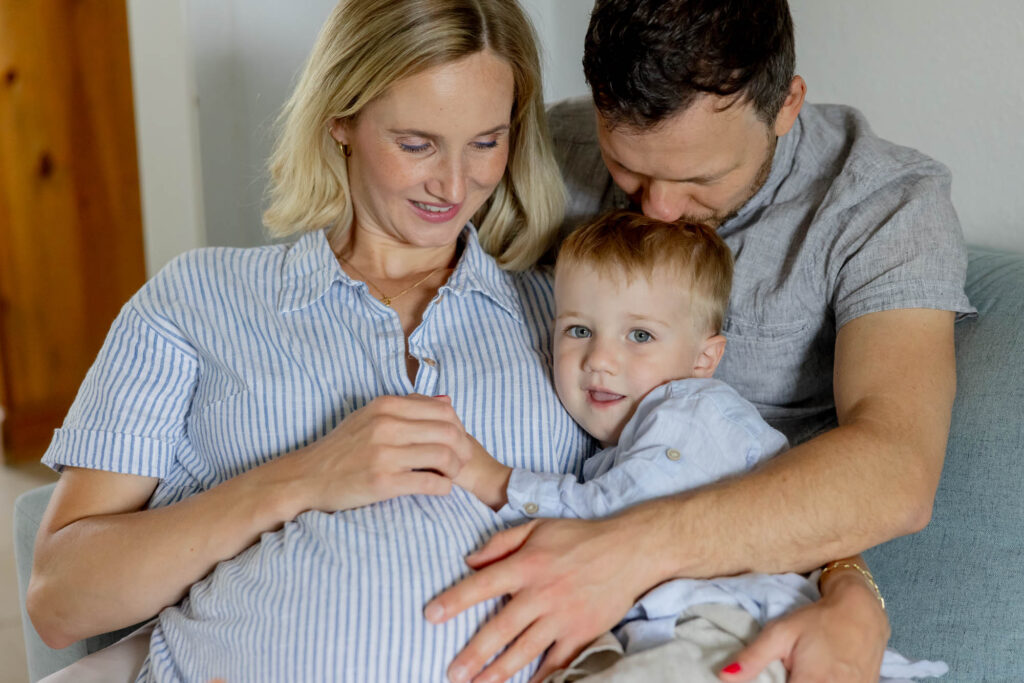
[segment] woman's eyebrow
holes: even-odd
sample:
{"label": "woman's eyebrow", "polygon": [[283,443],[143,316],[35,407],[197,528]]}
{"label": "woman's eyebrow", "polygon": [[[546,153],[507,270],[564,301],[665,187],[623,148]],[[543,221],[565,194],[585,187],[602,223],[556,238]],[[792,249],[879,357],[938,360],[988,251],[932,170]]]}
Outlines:
{"label": "woman's eyebrow", "polygon": [[[389,133],[397,135],[407,135],[426,138],[432,140],[439,138],[437,134],[418,129],[388,129]],[[511,128],[509,124],[501,124],[488,130],[477,133],[474,137],[481,137],[507,131]]]}

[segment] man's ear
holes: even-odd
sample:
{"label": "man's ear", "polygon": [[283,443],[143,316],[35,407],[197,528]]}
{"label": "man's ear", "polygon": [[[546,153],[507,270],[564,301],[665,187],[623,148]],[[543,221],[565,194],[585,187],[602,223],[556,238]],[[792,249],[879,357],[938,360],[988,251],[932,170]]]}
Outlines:
{"label": "man's ear", "polygon": [[792,80],[785,100],[779,113],[776,118],[773,129],[776,136],[781,137],[790,131],[796,120],[805,100],[807,85],[802,76],[796,75]]}
{"label": "man's ear", "polygon": [[702,344],[693,369],[693,377],[708,378],[712,377],[722,357],[726,343],[726,338],[720,334],[707,338]]}

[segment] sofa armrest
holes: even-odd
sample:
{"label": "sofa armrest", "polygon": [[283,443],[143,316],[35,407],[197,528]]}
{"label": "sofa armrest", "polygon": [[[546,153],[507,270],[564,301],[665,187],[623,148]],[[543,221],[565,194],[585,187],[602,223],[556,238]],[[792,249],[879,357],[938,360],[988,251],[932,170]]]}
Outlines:
{"label": "sofa armrest", "polygon": [[115,642],[135,629],[136,626],[82,640],[58,650],[49,647],[40,639],[25,610],[25,600],[32,567],[35,539],[42,517],[56,484],[53,483],[25,492],[14,503],[14,543],[22,621],[27,657],[29,680],[34,682],[72,663],[82,657]]}
{"label": "sofa armrest", "polygon": [[1024,471],[1024,255],[970,248],[966,291],[979,316],[956,324],[957,390],[945,463],[930,524],[922,532],[884,544],[866,554],[889,606],[893,631],[892,646],[908,657],[944,659],[950,666],[953,680],[1018,680],[1024,661],[1024,586],[1019,570],[1024,554],[1024,506],[1020,502]]}

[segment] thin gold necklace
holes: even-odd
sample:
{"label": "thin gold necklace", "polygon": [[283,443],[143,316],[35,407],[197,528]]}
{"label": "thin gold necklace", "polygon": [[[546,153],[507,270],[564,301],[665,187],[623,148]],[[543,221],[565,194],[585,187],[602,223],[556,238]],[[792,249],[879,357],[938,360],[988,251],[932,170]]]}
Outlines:
{"label": "thin gold necklace", "polygon": [[381,295],[380,300],[386,307],[391,307],[392,301],[398,298],[419,286],[441,269],[441,267],[436,268],[431,271],[424,277],[400,292],[390,296],[384,293],[381,288],[357,268],[351,262],[346,259],[340,259],[350,267],[371,286],[378,290]]}

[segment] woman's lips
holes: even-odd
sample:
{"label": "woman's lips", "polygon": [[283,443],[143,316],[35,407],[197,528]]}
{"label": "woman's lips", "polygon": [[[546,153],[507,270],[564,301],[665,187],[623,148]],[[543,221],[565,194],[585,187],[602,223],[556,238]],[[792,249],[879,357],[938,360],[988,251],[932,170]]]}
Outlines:
{"label": "woman's lips", "polygon": [[434,223],[442,223],[447,222],[455,218],[461,208],[461,204],[436,204],[425,202],[421,202],[414,200],[409,200],[409,203],[415,213],[424,220]]}

